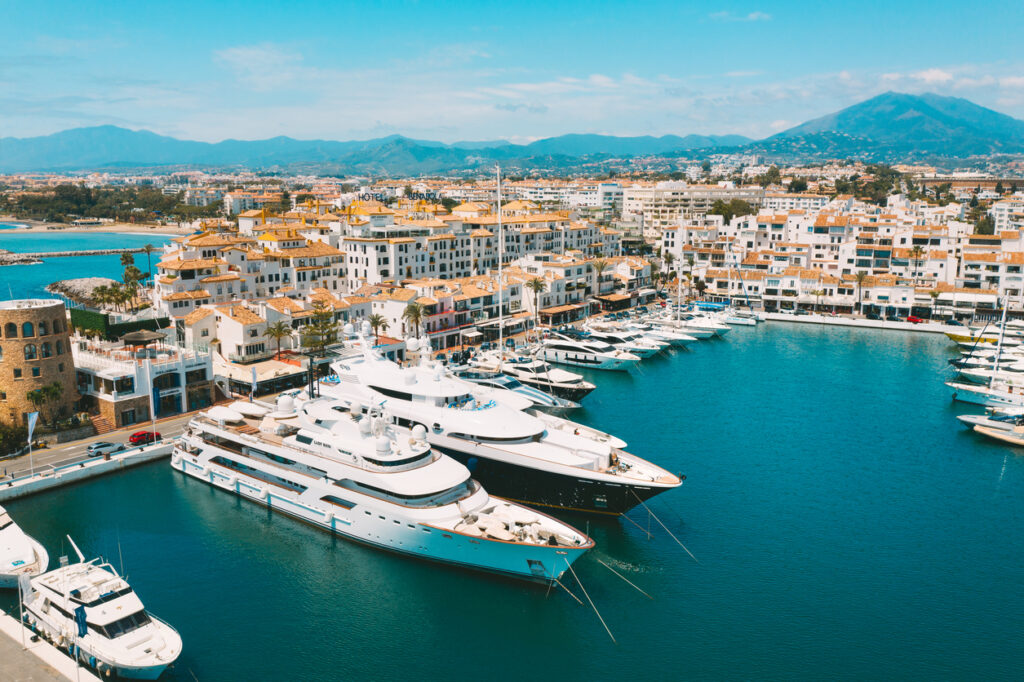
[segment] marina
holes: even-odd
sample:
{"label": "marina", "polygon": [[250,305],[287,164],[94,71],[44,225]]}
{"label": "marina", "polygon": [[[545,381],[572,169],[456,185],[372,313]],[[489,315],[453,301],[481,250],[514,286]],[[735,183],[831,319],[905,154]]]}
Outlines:
{"label": "marina", "polygon": [[[350,542],[171,470],[166,461],[4,504],[14,518],[56,558],[73,553],[63,534],[109,559],[123,555],[126,572],[151,609],[182,634],[183,654],[161,679],[315,679],[328,670],[344,670],[347,678],[405,679],[409,671],[380,665],[380,656],[411,657],[423,677],[445,676],[450,662],[431,654],[451,641],[446,622],[500,622],[503,641],[517,650],[562,650],[544,664],[551,675],[565,680],[630,675],[641,660],[649,677],[748,678],[814,676],[840,655],[849,677],[984,677],[1010,679],[1018,657],[1024,581],[1017,564],[1023,547],[1009,528],[1024,512],[1018,489],[1024,481],[1024,458],[964,428],[953,416],[963,412],[936,376],[947,376],[955,345],[943,336],[769,322],[646,359],[632,372],[577,370],[598,386],[571,418],[614,434],[638,454],[688,477],[682,486],[648,501],[649,509],[700,561],[695,563],[640,506],[619,519],[560,514],[596,543],[572,568],[617,639],[613,645],[585,600],[583,607],[556,585],[550,593],[528,584],[409,559]],[[463,665],[492,668],[495,679],[521,679],[535,669],[529,658],[505,656],[493,648],[494,633],[483,627],[460,632]],[[180,581],[182,567],[202,567],[202,580]],[[583,601],[583,592],[568,572],[561,581]],[[608,566],[654,597],[646,600]],[[16,595],[0,595],[7,610],[17,609]],[[392,636],[412,629],[420,635],[411,639]],[[246,594],[259,584],[259,601]],[[952,622],[962,635],[950,640]]]}

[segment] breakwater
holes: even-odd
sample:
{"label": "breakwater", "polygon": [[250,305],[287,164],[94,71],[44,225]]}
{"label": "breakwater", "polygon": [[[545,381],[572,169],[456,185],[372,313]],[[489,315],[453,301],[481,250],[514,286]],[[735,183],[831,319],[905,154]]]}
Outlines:
{"label": "breakwater", "polygon": [[25,253],[15,253],[8,251],[0,250],[0,265],[37,264],[42,263],[45,258],[110,255],[126,253],[144,253],[144,247],[131,247],[129,248],[79,250]]}

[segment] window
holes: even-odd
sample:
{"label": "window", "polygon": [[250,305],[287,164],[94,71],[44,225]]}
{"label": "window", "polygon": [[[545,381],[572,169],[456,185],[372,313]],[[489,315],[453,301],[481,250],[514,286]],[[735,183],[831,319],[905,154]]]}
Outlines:
{"label": "window", "polygon": [[55,343],[56,350],[56,354],[58,355],[62,355],[63,353],[63,345],[61,340],[57,340]]}
{"label": "window", "polygon": [[7,323],[5,327],[5,336],[8,338],[17,338],[17,326],[13,323]]}
{"label": "window", "polygon": [[32,368],[32,375],[33,377],[37,377],[41,376],[41,368],[37,366]]}
{"label": "window", "polygon": [[41,344],[41,358],[47,358],[52,357],[52,348],[50,342],[45,342]]}
{"label": "window", "polygon": [[22,369],[20,368],[15,368],[13,371],[13,375],[15,379],[21,378],[22,376]]}
{"label": "window", "polygon": [[46,321],[41,321],[39,324],[39,335],[42,336],[48,335],[48,326]]}
{"label": "window", "polygon": [[27,344],[24,348],[24,356],[25,360],[33,360],[37,359],[37,347],[33,344]]}
{"label": "window", "polygon": [[64,370],[64,363],[59,363],[58,366],[58,370],[59,372],[63,372]]}
{"label": "window", "polygon": [[22,326],[22,336],[26,338],[32,337],[35,335],[34,330],[34,325],[30,322],[25,322]]}

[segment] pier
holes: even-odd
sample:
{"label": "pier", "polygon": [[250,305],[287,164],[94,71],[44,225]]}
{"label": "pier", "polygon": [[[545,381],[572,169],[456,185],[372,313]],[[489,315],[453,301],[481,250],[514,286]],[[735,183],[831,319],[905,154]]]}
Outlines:
{"label": "pier", "polygon": [[100,682],[100,678],[84,667],[76,667],[74,660],[40,637],[32,642],[33,632],[18,622],[17,615],[12,616],[0,612],[0,668],[5,680],[16,682],[52,682],[68,680],[75,680],[79,682]]}
{"label": "pier", "polygon": [[927,322],[914,323],[903,321],[874,320],[870,319],[816,314],[798,315],[787,313],[767,312],[765,316],[767,320],[833,326],[842,326],[875,329],[882,329],[942,334],[950,333],[957,334],[965,334],[969,332],[965,326],[948,325],[938,322]]}

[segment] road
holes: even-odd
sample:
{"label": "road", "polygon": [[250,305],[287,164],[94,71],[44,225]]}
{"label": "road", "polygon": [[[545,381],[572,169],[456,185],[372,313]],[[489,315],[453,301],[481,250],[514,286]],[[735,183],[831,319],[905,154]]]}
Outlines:
{"label": "road", "polygon": [[[53,466],[70,463],[88,458],[86,448],[92,443],[101,441],[127,444],[129,435],[140,430],[148,430],[152,428],[149,423],[135,425],[110,432],[101,436],[94,436],[54,447],[37,450],[32,453],[31,462],[27,454],[19,457],[0,461],[0,481],[5,475],[15,477],[29,473],[33,469],[37,471]],[[156,430],[166,439],[173,439],[182,433],[187,423],[194,414],[185,414],[156,422]]]}

